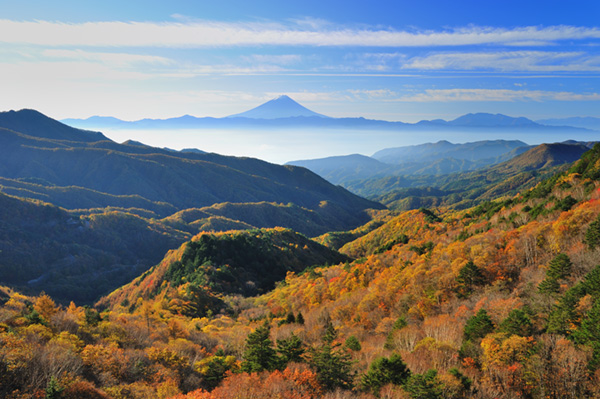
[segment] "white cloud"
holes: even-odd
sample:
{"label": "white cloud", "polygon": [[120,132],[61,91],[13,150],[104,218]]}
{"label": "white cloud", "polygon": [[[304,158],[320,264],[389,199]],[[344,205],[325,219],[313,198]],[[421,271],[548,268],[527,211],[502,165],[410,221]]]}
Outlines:
{"label": "white cloud", "polygon": [[372,100],[377,100],[395,98],[398,96],[398,93],[388,89],[376,89],[372,90],[348,90],[351,94],[358,98]]}
{"label": "white cloud", "polygon": [[555,72],[600,71],[600,57],[587,55],[581,52],[556,52],[534,51],[511,51],[509,52],[492,52],[442,53],[432,54],[420,57],[414,57],[407,61],[401,68],[405,69],[428,70],[480,70],[538,72]]}
{"label": "white cloud", "polygon": [[242,57],[245,60],[251,62],[257,62],[263,64],[290,65],[301,62],[303,58],[299,55],[295,54],[273,55],[266,55],[254,54],[254,55]]}
{"label": "white cloud", "polygon": [[63,82],[79,82],[83,81],[100,83],[104,84],[112,82],[148,79],[154,75],[136,70],[119,70],[100,63],[95,63],[79,61],[53,62],[46,62],[32,62],[0,63],[0,83],[4,81],[23,82],[23,84],[32,84],[36,82],[40,88],[48,86],[52,82],[62,81]]}
{"label": "white cloud", "polygon": [[322,21],[306,20],[302,24],[252,23],[229,23],[209,21],[167,22],[162,23],[109,21],[103,22],[69,23],[42,21],[14,21],[5,19],[0,21],[0,41],[11,43],[24,43],[46,46],[159,47],[173,47],[177,48],[194,47],[278,45],[327,46],[419,47],[494,44],[509,44],[546,45],[550,42],[565,40],[600,39],[600,29],[574,26],[522,27],[511,29],[472,26],[440,31],[405,31],[362,28],[358,29],[331,25]]}
{"label": "white cloud", "polygon": [[537,90],[519,90],[497,89],[430,89],[423,92],[397,98],[396,101],[407,102],[499,102],[530,101],[596,101],[600,100],[600,93],[586,93],[560,92]]}
{"label": "white cloud", "polygon": [[91,52],[80,50],[52,49],[48,49],[41,52],[43,56],[52,58],[73,60],[99,62],[116,66],[127,66],[137,64],[153,64],[168,65],[173,63],[173,61],[167,58],[159,56],[122,53],[96,52]]}

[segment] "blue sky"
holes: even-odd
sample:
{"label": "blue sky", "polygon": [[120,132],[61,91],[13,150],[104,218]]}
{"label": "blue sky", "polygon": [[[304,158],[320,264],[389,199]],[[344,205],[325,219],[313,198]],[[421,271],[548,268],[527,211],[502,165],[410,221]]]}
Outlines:
{"label": "blue sky", "polygon": [[34,108],[56,118],[109,115],[128,120],[173,117],[185,114],[219,117],[241,112],[284,93],[319,113],[339,117],[362,117],[410,122],[438,118],[451,119],[469,112],[492,112],[535,119],[574,116],[600,116],[600,2],[596,0],[580,1],[472,1],[281,1],[112,1],[92,2],[80,1],[0,1],[0,110]]}

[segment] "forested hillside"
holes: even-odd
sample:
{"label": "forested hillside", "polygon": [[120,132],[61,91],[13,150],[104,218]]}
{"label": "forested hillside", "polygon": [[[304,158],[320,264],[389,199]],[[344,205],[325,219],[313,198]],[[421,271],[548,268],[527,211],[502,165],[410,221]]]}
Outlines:
{"label": "forested hillside", "polygon": [[313,237],[334,230],[346,230],[358,227],[370,220],[374,209],[384,209],[382,205],[357,196],[340,187],[336,187],[304,168],[274,165],[257,159],[230,157],[196,151],[180,152],[156,148],[133,142],[115,143],[99,133],[72,128],[32,110],[0,112],[0,199],[4,204],[0,226],[0,281],[29,293],[47,292],[63,304],[75,299],[79,304],[89,304],[135,277],[160,261],[168,250],[176,248],[201,231],[286,227]]}
{"label": "forested hillside", "polygon": [[[101,302],[105,308],[58,307],[48,296],[26,297],[7,289],[2,290],[0,365],[4,371],[0,385],[4,397],[57,396],[53,397],[176,398],[282,397],[323,398],[576,398],[600,396],[598,370],[600,355],[598,327],[600,255],[600,144],[568,170],[510,198],[487,202],[464,211],[446,211],[424,208],[401,213],[339,249],[355,261],[300,270],[289,266],[302,256],[319,248],[289,230],[263,230],[216,235],[204,234],[169,254],[160,265]],[[266,275],[253,265],[269,265],[271,260],[285,260],[269,266],[286,273],[285,280],[259,297],[247,297],[249,287],[268,290],[274,282],[255,278]],[[326,261],[311,255],[307,263]],[[219,299],[219,306],[201,307]]]}
{"label": "forested hillside", "polygon": [[455,173],[444,176],[399,176],[350,182],[345,185],[349,190],[381,202],[390,208],[402,210],[417,209],[421,207],[433,207],[448,206],[459,209],[464,209],[478,204],[483,201],[488,201],[504,195],[514,195],[521,191],[531,187],[543,179],[559,172],[575,161],[590,148],[587,144],[575,143],[553,143],[536,146],[521,154],[515,156],[509,160],[490,167],[467,173]]}
{"label": "forested hillside", "polygon": [[34,292],[44,290],[58,300],[65,301],[75,300],[79,303],[92,303],[101,295],[129,281],[160,260],[166,251],[177,246],[192,235],[172,228],[165,224],[129,213],[112,211],[81,215],[71,213],[50,204],[7,196],[0,193],[0,282]]}
{"label": "forested hillside", "polygon": [[[49,123],[58,123],[40,114],[33,120],[26,111],[19,111],[17,115],[22,115],[22,125],[32,124],[26,129],[33,134],[25,134],[2,128],[0,114],[0,155],[4,158],[0,168],[0,176],[5,178],[4,184],[11,188],[21,180],[43,186],[38,189],[31,185],[20,191],[20,195],[44,200],[69,209],[113,206],[132,207],[135,199],[138,204],[145,200],[145,207],[164,217],[166,211],[173,211],[225,202],[291,202],[299,206],[317,210],[322,201],[334,202],[352,214],[368,208],[382,206],[351,194],[342,188],[334,186],[305,169],[290,166],[284,167],[255,159],[230,157],[213,154],[168,151],[146,146],[118,144],[108,140],[90,141],[65,141],[60,134],[54,138],[37,119]],[[62,125],[71,130],[73,135],[83,131]],[[60,195],[67,190],[69,195]],[[80,135],[87,139],[87,134]]]}
{"label": "forested hillside", "polygon": [[[357,154],[331,157],[319,159],[292,161],[287,164],[306,167],[334,184],[346,185],[358,181],[376,180],[394,176],[427,176],[431,180],[435,180],[435,176],[441,176],[457,172],[467,172],[509,160],[515,156],[532,148],[525,143],[517,140],[510,141],[502,140],[491,141],[487,140],[461,144],[454,144],[443,140],[436,143],[428,143],[417,145],[384,149],[377,152],[371,157]],[[380,194],[387,191],[379,191]]]}

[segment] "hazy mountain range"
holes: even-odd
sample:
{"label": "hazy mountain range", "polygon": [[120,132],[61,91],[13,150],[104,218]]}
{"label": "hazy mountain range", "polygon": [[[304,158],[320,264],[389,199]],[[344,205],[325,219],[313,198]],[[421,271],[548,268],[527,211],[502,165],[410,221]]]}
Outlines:
{"label": "hazy mountain range", "polygon": [[508,160],[532,147],[519,140],[503,140],[483,141],[461,144],[454,144],[444,140],[436,143],[427,143],[419,145],[390,148],[380,150],[370,157],[356,154],[345,156],[329,157],[320,159],[292,161],[287,164],[306,167],[335,184],[356,180],[394,175],[442,175],[457,172],[469,171]]}
{"label": "hazy mountain range", "polygon": [[568,142],[530,146],[520,141],[493,140],[459,144],[454,144],[447,141],[386,149],[377,152],[371,157],[356,154],[345,156],[289,162],[294,165],[306,167],[335,184],[339,184],[357,194],[382,203],[389,207],[404,210],[428,206],[442,206],[466,207],[502,194],[513,194],[538,182],[542,177],[555,172],[563,165],[576,161],[582,154],[593,146],[594,142]]}
{"label": "hazy mountain range", "polygon": [[248,111],[221,118],[205,117],[197,117],[189,115],[174,118],[162,119],[143,119],[135,121],[125,121],[112,117],[95,116],[85,119],[62,119],[63,123],[74,127],[90,129],[110,128],[127,129],[180,129],[203,128],[264,127],[298,127],[305,126],[328,128],[339,128],[393,130],[403,129],[452,130],[457,128],[542,130],[556,131],[557,129],[579,131],[583,129],[600,128],[598,124],[588,123],[585,127],[580,124],[572,125],[555,120],[547,124],[536,122],[523,117],[511,117],[499,114],[478,113],[468,114],[450,121],[440,119],[432,120],[424,120],[414,124],[408,123],[366,119],[361,117],[355,118],[333,118],[314,112],[301,105],[286,95],[282,95]]}
{"label": "hazy mountain range", "polygon": [[[343,206],[349,205],[354,212],[356,205],[370,207],[374,205],[354,196],[342,189],[335,187],[303,168],[284,167],[249,158],[239,158],[196,152],[174,152],[128,142],[121,144],[110,141],[100,134],[76,129],[61,124],[34,111],[26,110],[7,114],[16,121],[20,120],[25,134],[2,128],[0,153],[3,159],[0,169],[0,176],[9,179],[27,179],[33,183],[47,187],[81,188],[108,195],[106,203],[98,203],[97,207],[113,205],[108,198],[130,196],[157,204],[157,209],[166,207],[176,211],[192,207],[200,207],[222,202],[251,202],[266,201],[291,202],[311,208],[318,208],[322,201],[333,201]],[[74,204],[70,207],[88,208],[90,204]],[[46,125],[55,126],[55,132],[47,130]],[[6,118],[6,114],[0,114],[0,124]],[[90,137],[99,139],[92,142]]]}
{"label": "hazy mountain range", "polygon": [[544,119],[536,121],[541,124],[555,126],[570,126],[589,129],[596,130],[600,131],[600,118],[590,117],[572,117],[568,118],[564,118]]}

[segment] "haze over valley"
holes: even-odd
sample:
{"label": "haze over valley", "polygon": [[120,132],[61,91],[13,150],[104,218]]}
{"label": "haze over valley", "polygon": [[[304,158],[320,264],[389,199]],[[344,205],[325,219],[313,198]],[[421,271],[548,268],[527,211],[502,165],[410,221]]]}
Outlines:
{"label": "haze over valley", "polygon": [[414,145],[445,140],[450,137],[454,143],[501,139],[510,140],[524,140],[528,145],[569,140],[593,141],[600,130],[600,118],[587,118],[584,128],[574,120],[554,120],[549,124],[538,123],[523,117],[511,117],[499,114],[473,113],[448,121],[439,119],[408,123],[366,119],[359,116],[350,118],[331,118],[308,109],[284,94],[247,111],[222,118],[185,116],[165,119],[143,119],[135,121],[124,121],[111,117],[92,117],[84,119],[64,119],[63,122],[74,127],[101,131],[114,141],[121,142],[132,140],[160,148],[166,147],[178,150],[192,148],[228,155],[253,157],[280,164],[300,159],[310,159],[358,153],[369,156],[385,148]]}

